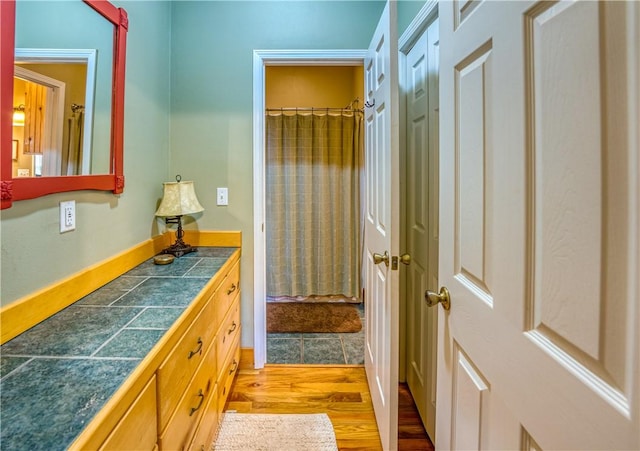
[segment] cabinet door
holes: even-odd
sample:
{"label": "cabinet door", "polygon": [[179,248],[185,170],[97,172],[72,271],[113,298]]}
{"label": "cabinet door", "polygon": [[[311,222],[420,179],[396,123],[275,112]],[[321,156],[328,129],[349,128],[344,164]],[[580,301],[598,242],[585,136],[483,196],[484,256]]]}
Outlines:
{"label": "cabinet door", "polygon": [[127,449],[134,450],[152,450],[156,445],[157,436],[156,397],[156,380],[154,375],[101,447],[100,450],[122,450]]}

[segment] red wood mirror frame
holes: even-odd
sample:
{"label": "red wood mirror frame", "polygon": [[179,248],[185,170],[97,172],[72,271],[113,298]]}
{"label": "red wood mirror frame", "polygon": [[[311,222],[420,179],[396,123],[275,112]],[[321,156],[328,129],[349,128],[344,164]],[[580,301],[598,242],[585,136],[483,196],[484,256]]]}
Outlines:
{"label": "red wood mirror frame", "polygon": [[125,75],[126,43],[128,24],[126,11],[104,0],[82,0],[88,5],[114,25],[113,84],[111,118],[111,146],[110,173],[102,175],[84,175],[17,178],[12,178],[12,134],[14,49],[15,41],[15,0],[0,0],[0,179],[0,193],[1,209],[9,208],[14,201],[31,199],[50,194],[78,190],[96,190],[111,191],[116,194],[124,191],[123,156],[124,91]]}

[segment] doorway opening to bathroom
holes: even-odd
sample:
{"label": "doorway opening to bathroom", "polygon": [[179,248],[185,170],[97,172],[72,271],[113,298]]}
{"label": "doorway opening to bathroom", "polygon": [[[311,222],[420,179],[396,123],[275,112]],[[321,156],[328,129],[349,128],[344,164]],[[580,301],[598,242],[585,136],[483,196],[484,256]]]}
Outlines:
{"label": "doorway opening to bathroom", "polygon": [[265,67],[264,168],[266,288],[267,363],[292,364],[364,364],[364,339],[360,260],[362,228],[361,211],[361,178],[364,157],[362,123],[363,69],[361,65],[274,65]]}

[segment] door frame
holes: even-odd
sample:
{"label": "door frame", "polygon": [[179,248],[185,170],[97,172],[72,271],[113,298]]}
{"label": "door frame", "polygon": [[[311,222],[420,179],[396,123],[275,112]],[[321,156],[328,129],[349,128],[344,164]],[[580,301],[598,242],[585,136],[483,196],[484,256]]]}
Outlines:
{"label": "door frame", "polygon": [[254,50],[253,55],[253,172],[254,258],[253,293],[254,321],[254,367],[258,369],[264,367],[267,355],[266,342],[266,248],[264,227],[265,219],[265,170],[264,166],[265,138],[265,123],[264,119],[265,103],[265,66],[271,65],[310,66],[364,66],[367,49],[338,49],[336,50]]}

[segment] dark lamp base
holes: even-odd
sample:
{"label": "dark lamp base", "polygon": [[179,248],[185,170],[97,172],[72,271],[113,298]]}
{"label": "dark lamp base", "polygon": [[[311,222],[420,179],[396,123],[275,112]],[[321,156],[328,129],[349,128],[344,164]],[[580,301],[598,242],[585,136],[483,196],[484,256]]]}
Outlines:
{"label": "dark lamp base", "polygon": [[174,217],[169,217],[165,218],[166,224],[177,224],[178,226],[176,234],[176,242],[172,245],[162,251],[162,253],[174,255],[176,257],[180,257],[188,253],[195,252],[197,251],[197,248],[185,243],[182,239],[184,235],[181,220],[181,215]]}
{"label": "dark lamp base", "polygon": [[197,248],[185,243],[181,239],[162,251],[162,253],[174,255],[176,257],[180,257],[186,254],[197,251]]}

